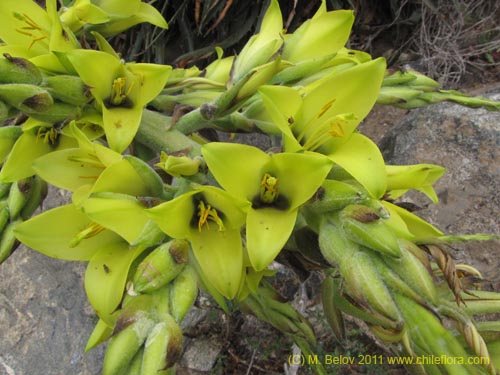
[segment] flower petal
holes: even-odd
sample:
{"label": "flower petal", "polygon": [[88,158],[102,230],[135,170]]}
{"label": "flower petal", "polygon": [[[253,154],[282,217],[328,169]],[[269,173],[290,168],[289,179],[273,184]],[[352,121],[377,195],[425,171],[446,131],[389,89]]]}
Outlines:
{"label": "flower petal", "polygon": [[275,168],[277,176],[279,179],[279,189],[281,194],[289,200],[290,205],[289,209],[295,209],[311,198],[323,182],[332,167],[332,163],[325,155],[314,153],[299,154],[291,153],[280,153],[271,156],[272,161],[269,165]]}
{"label": "flower petal", "polygon": [[289,211],[282,211],[272,208],[263,208],[261,209],[250,209],[247,215],[246,234],[247,249],[251,264],[255,270],[260,271],[267,267],[275,258],[286,243],[292,232],[297,216],[297,210]]}
{"label": "flower petal", "polygon": [[246,216],[244,212],[249,208],[250,204],[247,200],[239,200],[230,195],[225,191],[216,187],[203,185],[197,188],[200,192],[208,204],[217,209],[222,216],[225,227],[232,229],[239,229],[244,225]]}
{"label": "flower petal", "polygon": [[[337,115],[348,113],[352,113],[357,121],[350,122],[343,131],[347,137],[371,110],[377,99],[385,72],[386,65],[383,57],[378,59],[367,62],[325,77],[304,88],[305,94],[302,115],[297,121],[300,125],[305,126],[311,122],[318,122],[332,118]],[[343,139],[332,139],[330,147],[343,142]]]}
{"label": "flower petal", "polygon": [[78,148],[70,148],[49,153],[38,158],[33,161],[33,169],[38,175],[51,184],[60,188],[72,191],[78,190],[81,186],[94,183],[103,171],[104,166],[100,166],[98,160],[92,160],[96,163],[88,163],[83,160],[89,159],[88,153]]}
{"label": "flower petal", "polygon": [[220,185],[231,194],[241,199],[252,200],[255,195],[259,193],[259,186],[263,173],[262,169],[272,158],[261,150],[255,147],[247,145],[217,142],[213,142],[202,146],[202,153],[208,166],[210,171],[214,176]]}
{"label": "flower petal", "polygon": [[172,238],[185,239],[189,236],[191,221],[195,208],[194,206],[193,197],[199,191],[190,191],[192,192],[185,193],[170,201],[161,204],[153,208],[146,210],[149,216],[160,228],[164,232]]}
{"label": "flower petal", "polygon": [[137,173],[131,164],[127,160],[123,159],[107,167],[98,177],[92,190],[93,193],[104,192],[111,192],[131,195],[132,196],[149,196],[149,188]]}
{"label": "flower petal", "polygon": [[411,234],[415,236],[417,240],[420,239],[425,239],[437,237],[442,236],[443,232],[421,218],[410,212],[398,206],[388,202],[384,202],[384,206],[388,209],[391,215],[398,215],[405,223],[407,227]]}
{"label": "flower petal", "polygon": [[[31,0],[2,0],[0,3],[0,39],[5,43],[9,45],[21,45],[26,47],[31,46],[29,49],[37,54],[42,54],[48,52],[48,32],[51,28],[50,18],[45,11],[35,2]],[[21,33],[17,31],[29,26],[27,22],[30,22],[27,17],[36,25],[40,28],[41,33],[36,37],[46,36],[46,38],[32,44],[34,38],[28,33]]]}
{"label": "flower petal", "polygon": [[140,87],[140,96],[134,104],[136,106],[142,107],[154,99],[161,91],[164,87],[172,70],[171,66],[157,64],[141,63],[129,63],[125,66],[130,72],[136,76],[137,85]]}
{"label": "flower petal", "polygon": [[294,62],[320,57],[334,53],[344,46],[348,39],[354,19],[353,12],[349,10],[344,10],[325,12],[320,8],[313,18],[303,23],[285,42],[283,53],[283,59]]}
{"label": "flower petal", "polygon": [[438,203],[438,197],[432,186],[445,172],[445,168],[437,165],[429,164],[417,164],[415,165],[404,165],[400,166],[390,165],[386,165],[387,175],[387,190],[390,194],[391,198],[395,199],[402,195],[412,188],[420,191],[427,195],[434,203]]}
{"label": "flower petal", "polygon": [[90,259],[101,247],[113,242],[122,241],[120,237],[113,232],[105,230],[89,238],[82,240],[77,246],[70,246],[76,235],[93,222],[85,215],[72,205],[64,205],[42,213],[18,225],[15,230],[15,234],[17,239],[27,246],[45,255],[55,258],[69,260],[76,260],[85,261]]}
{"label": "flower petal", "polygon": [[103,105],[103,123],[107,140],[111,149],[117,152],[122,152],[129,146],[136,134],[139,127],[142,116],[143,107],[135,107],[129,108],[117,107],[107,108]]}
{"label": "flower petal", "polygon": [[287,143],[286,151],[295,152],[303,148],[296,139],[292,132],[291,128],[293,125],[302,105],[302,99],[298,91],[288,86],[262,86],[259,91],[268,114],[277,127],[280,129],[286,139]]}
{"label": "flower petal", "polygon": [[89,198],[82,203],[83,212],[93,221],[113,231],[118,234],[130,243],[134,242],[140,235],[149,219],[144,208],[139,201],[132,197],[121,199],[117,196],[116,198],[107,198],[93,197]]}
{"label": "flower petal", "polygon": [[120,242],[116,242],[101,246],[96,246],[99,250],[92,258],[87,267],[85,275],[85,289],[90,303],[100,318],[109,324],[114,323],[111,315],[117,307],[122,299],[129,268],[133,261],[144,249],[139,247],[129,247],[125,241]]}
{"label": "flower petal", "polygon": [[193,228],[190,239],[195,256],[209,282],[223,295],[230,300],[235,297],[239,289],[242,278],[243,270],[243,255],[241,235],[239,229],[227,230],[220,232],[216,230],[204,230],[200,232]]}
{"label": "flower petal", "polygon": [[381,198],[386,191],[386,177],[385,164],[381,153],[376,144],[362,134],[353,133],[347,142],[337,147],[328,157],[333,161],[339,165],[355,178],[374,198]]}
{"label": "flower petal", "polygon": [[121,76],[125,76],[125,69],[119,59],[112,55],[104,52],[93,50],[87,50],[80,49],[71,51],[65,54],[73,66],[84,83],[91,87],[91,91],[95,98],[102,102],[110,96],[112,87],[113,80]]}
{"label": "flower petal", "polygon": [[32,167],[33,160],[54,150],[54,148],[49,144],[43,142],[37,138],[36,132],[30,131],[25,131],[18,139],[14,145],[11,152],[8,157],[0,172],[0,180],[4,182],[11,182],[31,176],[35,173],[34,169]]}

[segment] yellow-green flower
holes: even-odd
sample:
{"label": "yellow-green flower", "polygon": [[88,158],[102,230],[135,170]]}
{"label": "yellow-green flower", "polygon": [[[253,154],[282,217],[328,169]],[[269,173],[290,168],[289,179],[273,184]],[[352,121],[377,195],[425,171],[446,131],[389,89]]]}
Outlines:
{"label": "yellow-green flower", "polygon": [[[65,137],[73,141],[69,147],[59,147],[55,149],[41,150],[46,152],[39,152],[36,158],[31,156],[29,162],[24,162],[23,164],[29,165],[29,172],[38,174],[46,181],[57,187],[75,192],[82,188],[86,191],[89,191],[104,170],[108,167],[122,160],[122,155],[98,143],[92,142],[89,138],[88,134],[95,126],[83,126],[83,132],[79,127],[76,122],[72,122],[61,131],[61,137]],[[16,150],[17,144],[11,153],[14,155],[9,157],[14,165],[16,159],[14,153]],[[36,140],[29,144],[36,144]],[[23,160],[20,156],[16,160]]]}
{"label": "yellow-green flower", "polygon": [[46,0],[46,10],[40,7],[34,0],[2,0],[0,4],[0,39],[7,45],[0,47],[0,52],[8,52],[15,56],[29,58],[36,65],[46,70],[61,72],[71,71],[71,67],[62,59],[51,52],[65,52],[79,47],[79,43],[71,31],[59,19],[56,0]]}
{"label": "yellow-green flower", "polygon": [[27,246],[45,255],[59,259],[83,261],[89,261],[85,277],[85,287],[89,301],[99,317],[109,323],[113,322],[111,315],[121,301],[128,273],[129,268],[133,261],[144,249],[143,247],[133,247],[115,233],[94,222],[73,205],[66,205],[49,210],[18,225],[15,230],[16,238]]}
{"label": "yellow-green flower", "polygon": [[0,173],[0,180],[6,182],[11,182],[31,176],[36,173],[32,162],[41,156],[70,148],[77,147],[78,143],[76,139],[70,135],[64,133],[53,124],[40,121],[30,118],[21,126],[23,131],[14,144]]}
{"label": "yellow-green flower", "polygon": [[224,143],[210,143],[202,147],[202,153],[211,172],[222,187],[231,194],[250,203],[246,219],[246,241],[250,262],[257,271],[263,270],[276,256],[285,244],[293,229],[300,206],[306,202],[317,190],[331,169],[332,162],[323,155],[317,154],[282,153],[269,155],[257,148],[247,145]]}
{"label": "yellow-green flower", "polygon": [[195,257],[208,281],[225,297],[231,299],[235,297],[240,287],[243,275],[243,250],[240,230],[245,221],[245,215],[243,211],[245,204],[233,198],[219,188],[208,186],[200,186],[189,192],[185,193],[170,201],[166,202],[148,210],[151,217],[164,232],[172,238],[185,239],[190,241]]}
{"label": "yellow-green flower", "polygon": [[286,151],[295,152],[304,150],[317,152],[326,155],[355,178],[376,198],[380,198],[386,191],[386,181],[385,164],[378,148],[371,140],[360,134],[355,133],[356,128],[375,104],[385,72],[385,59],[378,58],[347,69],[335,72],[299,90],[284,86],[266,86],[261,88],[260,92],[269,115],[282,133]]}
{"label": "yellow-green flower", "polygon": [[345,45],[348,39],[354,20],[353,12],[349,10],[340,10],[327,12],[324,0],[320,7],[312,18],[306,21],[296,30],[291,34],[285,35],[285,41],[282,56],[283,59],[294,63],[311,59],[315,59],[334,54]]}
{"label": "yellow-green flower", "polygon": [[232,68],[231,75],[232,80],[236,81],[243,77],[252,70],[271,61],[283,43],[282,34],[283,28],[282,15],[277,0],[272,0],[263,18],[259,33],[251,37],[235,60]]}
{"label": "yellow-green flower", "polygon": [[142,112],[146,104],[156,97],[164,87],[171,70],[170,66],[142,63],[123,63],[115,54],[92,50],[75,50],[68,53],[67,57],[85,84],[89,86],[94,97],[103,115],[103,124],[107,140],[111,148],[118,152],[124,151],[132,141],[138,129],[142,116]]}
{"label": "yellow-green flower", "polygon": [[387,177],[387,191],[390,198],[395,199],[405,194],[408,190],[415,189],[420,191],[427,195],[434,203],[438,203],[438,198],[432,184],[436,182],[445,172],[445,168],[437,165],[429,164],[418,164],[414,165],[386,165]]}
{"label": "yellow-green flower", "polygon": [[61,20],[75,32],[79,30],[86,25],[90,28],[106,36],[114,35],[140,23],[147,22],[162,28],[168,28],[167,24],[160,12],[152,5],[140,0],[76,0],[72,6],[62,9]]}

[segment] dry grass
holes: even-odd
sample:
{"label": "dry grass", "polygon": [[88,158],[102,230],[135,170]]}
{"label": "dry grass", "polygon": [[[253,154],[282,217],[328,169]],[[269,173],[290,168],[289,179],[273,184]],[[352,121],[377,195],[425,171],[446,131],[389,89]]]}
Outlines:
{"label": "dry grass", "polygon": [[[490,66],[500,65],[500,1],[491,0],[327,0],[327,9],[353,9],[357,17],[349,47],[369,52],[376,56],[383,55],[388,58],[389,65],[410,64],[444,84],[456,84],[467,73],[482,74]],[[195,64],[201,67],[215,57],[214,46],[220,46],[229,54],[235,54],[257,29],[269,0],[246,1],[242,0],[158,0],[152,2],[162,13],[171,27],[167,31],[156,28],[148,24],[143,24],[113,39],[112,43],[130,60],[155,62],[183,67]],[[306,19],[311,18],[321,1],[291,0],[279,0],[287,28],[291,32]]]}

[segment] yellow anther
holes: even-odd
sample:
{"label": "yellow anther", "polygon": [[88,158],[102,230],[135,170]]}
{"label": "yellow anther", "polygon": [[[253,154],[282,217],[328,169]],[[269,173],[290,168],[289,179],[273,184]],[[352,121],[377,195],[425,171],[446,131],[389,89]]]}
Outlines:
{"label": "yellow anther", "polygon": [[127,80],[125,77],[119,77],[114,80],[112,84],[112,89],[110,101],[112,105],[119,106],[125,100],[130,93],[134,85],[133,81],[129,86],[128,89],[126,88]]}
{"label": "yellow anther", "polygon": [[331,107],[335,101],[335,99],[332,99],[323,106],[319,113],[318,113],[316,118],[318,119],[324,115]]}
{"label": "yellow anther", "polygon": [[43,40],[47,38],[47,36],[45,35],[43,36],[39,36],[41,37],[35,38],[33,39],[28,47],[28,49],[32,49],[31,48],[35,43]]}
{"label": "yellow anther", "polygon": [[261,181],[260,188],[260,198],[262,202],[269,204],[274,203],[278,197],[279,193],[279,179],[267,173],[265,173]]}
{"label": "yellow anther", "polygon": [[225,230],[223,222],[221,218],[220,218],[216,209],[212,208],[210,204],[205,205],[204,201],[200,201],[198,205],[198,214],[197,214],[199,218],[198,223],[198,228],[200,232],[205,224],[208,230],[210,230],[209,221],[216,223],[220,232]]}
{"label": "yellow anther", "polygon": [[67,160],[72,162],[79,163],[81,168],[82,167],[86,166],[100,169],[105,169],[105,167],[98,157],[92,154],[88,153],[87,156],[68,156]]}
{"label": "yellow anther", "polygon": [[341,138],[345,136],[344,125],[343,126],[344,120],[345,119],[340,119],[336,117],[334,120],[330,125],[330,129],[328,132],[332,137],[337,138]]}
{"label": "yellow anther", "polygon": [[[28,47],[29,50],[35,43],[43,40],[48,38],[48,36],[40,26],[32,19],[28,15],[24,14],[20,14],[14,11],[14,17],[20,21],[23,22],[27,25],[16,29],[17,32],[32,38],[32,40]],[[36,32],[42,35],[38,36],[32,32]]]}
{"label": "yellow anther", "polygon": [[95,236],[102,232],[105,228],[99,224],[95,223],[96,222],[91,222],[84,228],[74,236],[72,240],[70,241],[69,246],[71,248],[78,246],[82,240],[90,238]]}
{"label": "yellow anther", "polygon": [[58,131],[55,128],[51,127],[50,128],[44,127],[39,127],[37,133],[36,138],[36,142],[41,139],[43,143],[48,143],[52,145],[55,145],[58,139],[59,135]]}

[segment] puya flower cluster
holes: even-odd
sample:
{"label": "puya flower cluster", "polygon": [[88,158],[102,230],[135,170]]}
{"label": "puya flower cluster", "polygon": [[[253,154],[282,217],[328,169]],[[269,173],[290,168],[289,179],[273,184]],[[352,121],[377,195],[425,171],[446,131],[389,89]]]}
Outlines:
{"label": "puya flower cluster", "polygon": [[[328,11],[324,0],[313,17],[290,34],[284,28],[278,1],[271,1],[259,30],[236,56],[225,56],[218,47],[216,60],[204,68],[173,69],[169,66],[123,61],[105,38],[144,21],[166,29],[167,25],[156,9],[140,1],[77,0],[59,9],[55,0],[47,0],[45,10],[30,0],[1,2],[0,115],[0,202],[0,261],[6,260],[18,241],[49,257],[88,262],[84,288],[99,320],[88,341],[87,350],[109,340],[102,374],[172,374],[183,349],[180,324],[202,288],[228,313],[236,307],[253,314],[292,338],[305,353],[313,353],[317,343],[313,327],[272,288],[272,264],[284,250],[320,270],[323,279],[322,302],[326,318],[340,342],[344,337],[344,315],[357,316],[398,355],[415,356],[425,355],[484,358],[478,366],[422,364],[417,371],[432,374],[495,373],[500,357],[497,324],[477,324],[473,315],[500,311],[499,293],[467,290],[463,278],[481,276],[472,266],[455,264],[445,249],[450,242],[493,238],[487,235],[449,236],[397,204],[408,190],[419,190],[435,203],[438,199],[432,186],[445,171],[442,167],[430,164],[387,166],[376,144],[356,130],[375,103],[414,107],[450,99],[466,105],[498,109],[498,103],[440,89],[437,83],[413,71],[387,75],[385,61],[345,47],[354,20],[352,11]],[[259,132],[274,140],[275,148],[265,151],[252,145],[207,140],[197,131],[208,128],[222,133]],[[31,217],[45,196],[48,184],[71,192],[71,202]],[[85,48],[78,42],[84,37],[94,40],[97,50]],[[180,117],[176,107],[190,108]]]}

